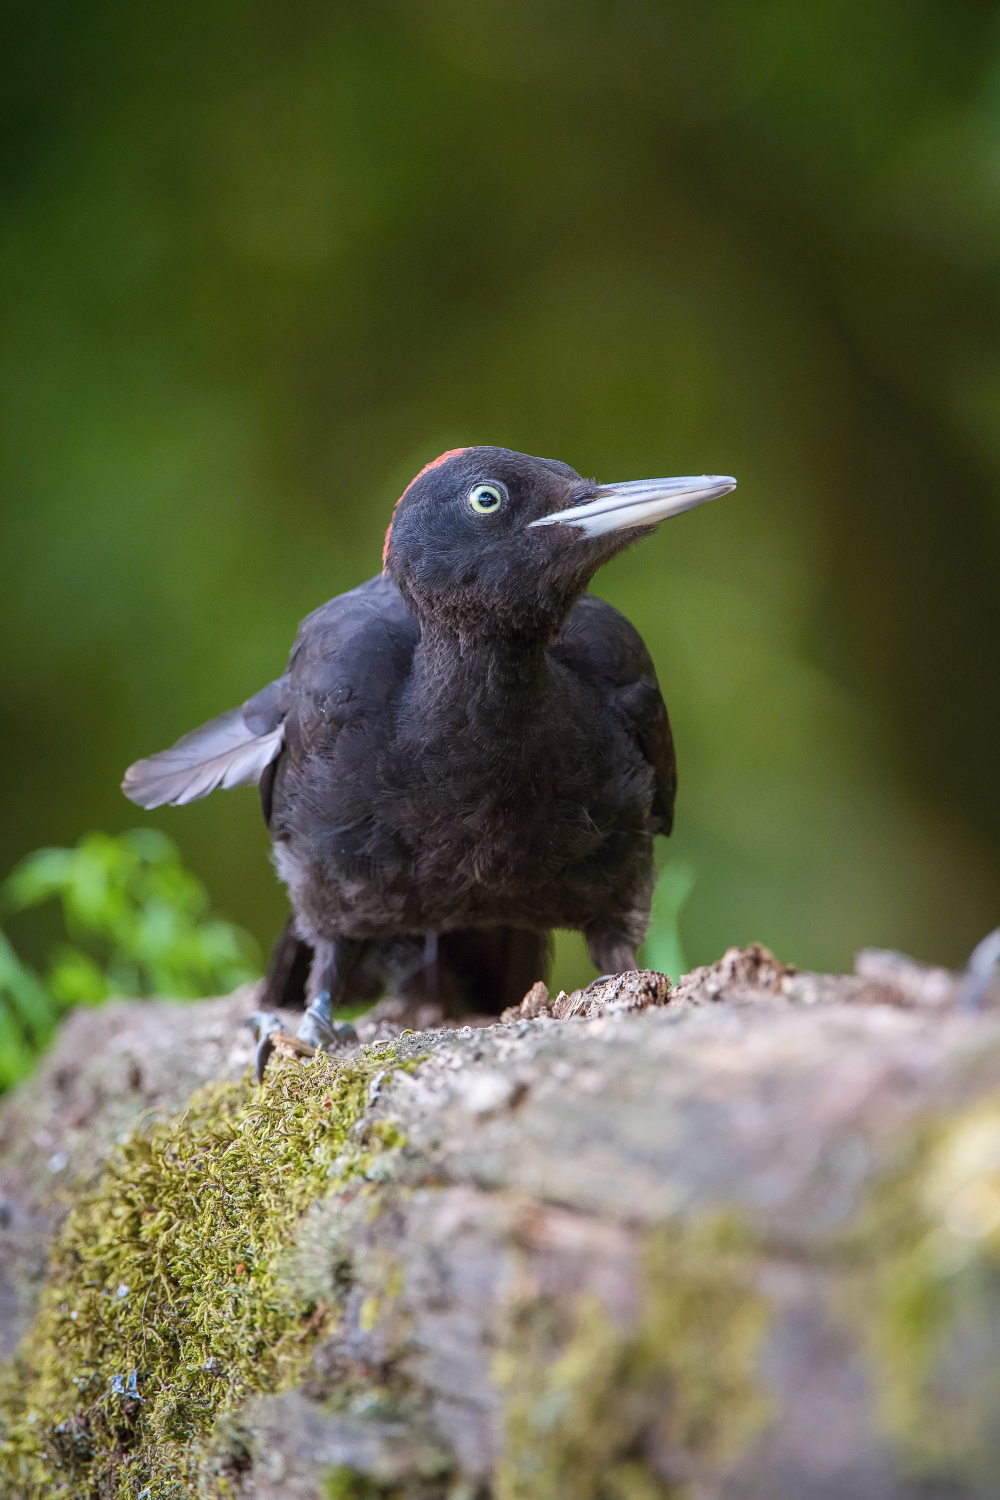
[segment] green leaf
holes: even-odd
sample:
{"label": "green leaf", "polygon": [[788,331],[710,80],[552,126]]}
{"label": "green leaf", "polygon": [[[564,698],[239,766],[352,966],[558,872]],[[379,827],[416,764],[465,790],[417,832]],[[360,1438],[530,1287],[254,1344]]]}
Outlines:
{"label": "green leaf", "polygon": [[661,870],[653,898],[650,926],[638,959],[644,966],[668,975],[676,982],[687,969],[679,923],[682,910],[695,884],[696,874],[690,865],[680,860],[671,860]]}
{"label": "green leaf", "polygon": [[76,948],[68,946],[58,950],[48,975],[48,987],[51,994],[64,1008],[79,1004],[96,1004],[116,992],[107,975],[91,956]]}
{"label": "green leaf", "polygon": [[35,1049],[29,1045],[16,1019],[0,994],[0,1090],[10,1087],[29,1074],[34,1061]]}
{"label": "green leaf", "polygon": [[15,1017],[30,1034],[42,1041],[50,1035],[58,1019],[59,1009],[37,976],[19,960],[4,934],[0,931],[0,997],[5,1003],[9,1014]]}
{"label": "green leaf", "polygon": [[8,904],[18,910],[30,908],[60,893],[66,885],[73,858],[73,851],[59,848],[46,848],[35,851],[21,862],[4,883],[3,891]]}
{"label": "green leaf", "polygon": [[118,836],[97,832],[84,836],[73,849],[45,848],[25,858],[2,887],[9,905],[20,910],[58,898],[71,944],[61,944],[53,954],[45,984],[23,964],[0,932],[0,1089],[24,1075],[34,1054],[46,1043],[63,1011],[76,1004],[95,1004],[112,995],[193,998],[226,992],[259,975],[258,950],[249,935],[228,922],[206,918],[209,904],[204,885],[182,866],[176,846],[156,829],[135,829]]}

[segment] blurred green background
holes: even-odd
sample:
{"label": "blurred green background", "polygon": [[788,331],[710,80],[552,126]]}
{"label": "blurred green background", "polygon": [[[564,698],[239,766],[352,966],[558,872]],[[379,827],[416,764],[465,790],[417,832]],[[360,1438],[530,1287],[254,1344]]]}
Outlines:
{"label": "blurred green background", "polygon": [[[970,0],[326,0],[164,0],[146,7],[95,0],[5,0],[3,14],[0,255],[0,873],[37,846],[148,823],[170,833],[222,912],[268,944],[285,915],[253,792],[220,793],[192,808],[141,815],[117,791],[124,766],[249,695],[281,671],[299,617],[374,572],[392,503],[416,469],[445,447],[490,442],[565,460],[602,480],[707,471],[737,474],[737,495],[673,521],[598,576],[597,589],[629,613],[650,643],[676,730],[681,776],[673,889],[693,884],[680,923],[688,959],[701,963],[756,937],[796,963],[841,968],[861,944],[896,945],[929,960],[957,963],[1000,915],[1000,12]],[[53,936],[36,913],[7,925],[30,958]],[[590,973],[577,944],[560,944],[561,982]]]}

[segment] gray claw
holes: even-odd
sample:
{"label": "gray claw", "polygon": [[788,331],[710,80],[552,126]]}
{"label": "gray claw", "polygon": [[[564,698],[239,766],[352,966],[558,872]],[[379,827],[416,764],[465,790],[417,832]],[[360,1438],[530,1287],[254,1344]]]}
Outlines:
{"label": "gray claw", "polygon": [[255,1055],[255,1076],[258,1084],[262,1082],[267,1063],[274,1049],[274,1044],[271,1038],[272,1032],[283,1030],[280,1018],[274,1013],[254,1011],[246,1019],[246,1023],[253,1031],[258,1044]]}
{"label": "gray claw", "polygon": [[350,1023],[333,1019],[330,992],[325,990],[319,993],[308,1008],[296,1034],[298,1039],[325,1052],[332,1052],[345,1047],[357,1044],[359,1039],[354,1028]]}
{"label": "gray claw", "polygon": [[245,1022],[253,1031],[256,1039],[259,1042],[272,1032],[283,1029],[281,1019],[277,1014],[272,1012],[254,1011],[247,1016]]}
{"label": "gray claw", "polygon": [[269,1034],[261,1038],[255,1053],[255,1077],[258,1084],[262,1083],[267,1063],[274,1049],[274,1044]]}

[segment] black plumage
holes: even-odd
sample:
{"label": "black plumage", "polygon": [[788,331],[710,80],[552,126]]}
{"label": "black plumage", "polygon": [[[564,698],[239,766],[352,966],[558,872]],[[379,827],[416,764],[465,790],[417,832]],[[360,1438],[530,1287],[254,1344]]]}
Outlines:
{"label": "black plumage", "polygon": [[437,999],[450,1014],[465,1008],[497,1012],[544,974],[552,928],[579,929],[600,973],[630,969],[647,926],[654,878],[653,836],[671,829],[677,775],[670,726],[648,650],[625,616],[586,590],[594,571],[658,520],[733,488],[734,481],[711,476],[598,487],[564,464],[488,447],[452,451],[425,468],[404,493],[391,520],[382,574],[322,606],[303,621],[284,676],[243,705],[128,770],[123,790],[142,807],[188,802],[217,787],[257,781],[279,871],[288,886],[294,917],[273,958],[268,993],[273,1004],[300,984],[306,944],[313,954],[307,992],[325,1007],[375,995],[387,984],[404,995]]}

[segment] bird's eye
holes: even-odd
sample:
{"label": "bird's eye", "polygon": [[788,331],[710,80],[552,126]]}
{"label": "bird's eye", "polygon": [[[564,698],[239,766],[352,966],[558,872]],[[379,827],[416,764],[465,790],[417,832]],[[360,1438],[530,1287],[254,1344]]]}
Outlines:
{"label": "bird's eye", "polygon": [[481,484],[474,487],[469,494],[468,502],[471,509],[480,514],[489,514],[497,511],[503,503],[504,493],[497,485],[489,484]]}

